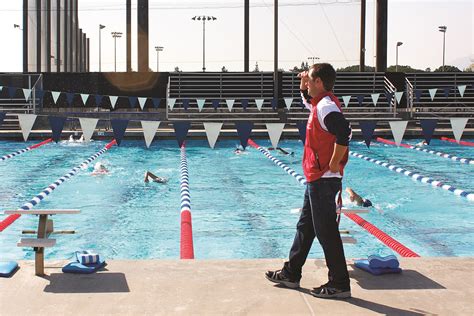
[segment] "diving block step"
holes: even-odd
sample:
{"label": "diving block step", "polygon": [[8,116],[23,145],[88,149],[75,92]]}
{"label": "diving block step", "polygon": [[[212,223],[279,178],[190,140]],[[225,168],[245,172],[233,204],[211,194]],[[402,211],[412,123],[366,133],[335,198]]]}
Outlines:
{"label": "diving block step", "polygon": [[370,210],[368,209],[352,209],[342,208],[342,213],[348,214],[363,213],[369,213]]}
{"label": "diving block step", "polygon": [[9,215],[17,214],[22,215],[47,215],[66,214],[76,214],[80,213],[80,210],[65,209],[61,210],[23,210],[19,209],[21,210],[8,210],[4,211],[4,214]]}
{"label": "diving block step", "polygon": [[356,244],[357,242],[357,240],[355,238],[351,237],[341,237],[342,242],[348,244]]}
{"label": "diving block step", "polygon": [[56,239],[50,239],[44,238],[40,239],[34,238],[21,238],[19,242],[17,244],[18,247],[39,247],[37,248],[53,247],[56,243]]}

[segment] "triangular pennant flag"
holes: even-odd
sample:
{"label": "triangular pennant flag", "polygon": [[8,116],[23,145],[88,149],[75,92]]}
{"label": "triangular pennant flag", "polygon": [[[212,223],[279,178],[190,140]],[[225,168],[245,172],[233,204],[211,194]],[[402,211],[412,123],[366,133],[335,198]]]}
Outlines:
{"label": "triangular pennant flag", "polygon": [[54,103],[56,104],[58,99],[61,94],[61,92],[53,91],[51,91],[51,92],[53,99]]}
{"label": "triangular pennant flag", "polygon": [[89,142],[92,136],[97,124],[99,120],[100,119],[94,118],[79,118],[80,123],[85,142]]}
{"label": "triangular pennant flag", "polygon": [[15,97],[17,89],[16,87],[8,87],[8,91],[10,99],[13,99]]}
{"label": "triangular pennant flag", "polygon": [[175,98],[168,98],[167,100],[169,108],[170,108],[170,111],[172,111],[174,107],[176,100]]}
{"label": "triangular pennant flag", "polygon": [[253,127],[253,122],[243,121],[241,122],[236,122],[235,124],[240,140],[241,144],[244,149],[247,147],[248,141],[249,138]]}
{"label": "triangular pennant flag", "polygon": [[74,93],[66,93],[66,97],[68,105],[71,106],[73,101],[74,95]]}
{"label": "triangular pennant flag", "polygon": [[305,104],[304,104],[302,99],[300,99],[299,103],[300,101],[300,105],[303,111],[306,107]]}
{"label": "triangular pennant flag", "polygon": [[395,97],[398,105],[399,103],[400,105],[401,99],[402,97],[404,92],[402,91],[398,92],[395,92]]}
{"label": "triangular pennant flag", "polygon": [[397,146],[400,146],[404,134],[407,126],[408,121],[391,121],[389,122],[391,129],[392,133],[394,137],[395,142]]}
{"label": "triangular pennant flag", "polygon": [[129,100],[130,108],[135,108],[138,101],[138,98],[135,96],[129,96],[128,98]]}
{"label": "triangular pennant flag", "polygon": [[437,88],[432,88],[434,89],[429,89],[429,92],[432,102],[436,94],[437,90]]}
{"label": "triangular pennant flag", "polygon": [[435,130],[437,124],[437,120],[435,119],[421,119],[420,122],[423,134],[427,144],[429,145]]}
{"label": "triangular pennant flag", "polygon": [[128,120],[118,119],[112,119],[110,120],[114,135],[114,137],[116,141],[119,147],[123,138],[129,121]]}
{"label": "triangular pennant flag", "polygon": [[152,98],[153,106],[155,108],[159,108],[159,106],[161,102],[161,98]]}
{"label": "triangular pennant flag", "polygon": [[266,123],[267,130],[273,147],[276,148],[281,137],[285,124],[283,123]]}
{"label": "triangular pennant flag", "polygon": [[247,109],[248,105],[248,100],[246,99],[242,99],[241,102],[242,107],[245,111]]}
{"label": "triangular pennant flag", "polygon": [[109,98],[111,105],[112,109],[116,109],[115,108],[118,98],[118,96],[109,96]]}
{"label": "triangular pennant flag", "polygon": [[464,131],[466,125],[469,119],[470,118],[452,118],[450,119],[453,133],[455,138],[458,144],[461,140],[461,138]]}
{"label": "triangular pennant flag", "polygon": [[40,101],[41,103],[44,96],[44,92],[45,94],[44,90],[36,89],[34,93],[36,98],[40,99]]}
{"label": "triangular pennant flag", "polygon": [[226,100],[226,103],[229,110],[229,112],[231,112],[235,101],[234,99],[228,99],[230,100]]}
{"label": "triangular pennant flag", "polygon": [[103,97],[102,95],[95,95],[95,103],[97,107],[99,107],[102,101]]}
{"label": "triangular pennant flag", "polygon": [[300,139],[302,142],[304,146],[305,143],[306,135],[307,121],[299,121],[296,123],[299,133]]}
{"label": "triangular pennant flag", "polygon": [[420,101],[421,96],[422,94],[422,90],[420,90],[416,89],[415,92],[415,98],[417,103],[421,102]]}
{"label": "triangular pennant flag", "polygon": [[209,144],[209,145],[213,150],[216,142],[221,130],[223,123],[205,122],[204,125],[205,130]]}
{"label": "triangular pennant flag", "polygon": [[360,121],[359,124],[365,142],[367,147],[370,148],[370,144],[373,136],[376,125],[376,122],[374,121]]}
{"label": "triangular pennant flag", "polygon": [[389,107],[390,106],[391,108],[392,101],[394,94],[390,92],[385,92],[385,96]]}
{"label": "triangular pennant flag", "polygon": [[357,95],[357,99],[359,106],[362,106],[363,105],[364,97],[366,96],[362,95]]}
{"label": "triangular pennant flag", "polygon": [[201,112],[204,106],[206,100],[204,99],[196,99],[199,112]]}
{"label": "triangular pennant flag", "polygon": [[220,102],[221,101],[217,99],[213,99],[215,100],[212,100],[212,105],[215,110],[217,110],[219,106]]}
{"label": "triangular pennant flag", "polygon": [[291,109],[292,101],[293,103],[293,98],[284,98],[284,101],[288,111]]}
{"label": "triangular pennant flag", "polygon": [[38,115],[32,114],[18,114],[18,118],[20,127],[21,128],[24,141],[27,141],[29,135],[36,119]]}
{"label": "triangular pennant flag", "polygon": [[147,98],[145,97],[138,97],[138,100],[141,110],[143,110],[146,102],[147,100]]}
{"label": "triangular pennant flag", "polygon": [[187,111],[189,107],[190,101],[189,99],[183,99],[182,101],[182,105],[184,110]]}
{"label": "triangular pennant flag", "polygon": [[264,99],[255,99],[255,102],[258,110],[261,111],[263,105]]}
{"label": "triangular pennant flag", "polygon": [[464,93],[466,89],[467,85],[459,85],[458,88],[459,92],[462,98],[464,95]]}
{"label": "triangular pennant flag", "polygon": [[373,93],[375,94],[371,94],[371,96],[374,106],[376,106],[380,96],[380,93]]}
{"label": "triangular pennant flag", "polygon": [[449,98],[449,95],[452,88],[450,87],[445,87],[444,86],[443,91],[445,98]]}
{"label": "triangular pennant flag", "polygon": [[85,107],[86,105],[87,101],[89,97],[89,94],[80,94],[82,101],[84,105]]}
{"label": "triangular pennant flag", "polygon": [[190,122],[174,122],[173,124],[175,132],[176,137],[178,142],[178,146],[181,148],[186,138],[188,131],[190,127]]}
{"label": "triangular pennant flag", "polygon": [[343,102],[346,108],[348,106],[351,98],[351,96],[342,96],[343,100]]}
{"label": "triangular pennant flag", "polygon": [[31,91],[31,89],[27,89],[23,88],[22,91],[23,89],[24,98],[25,96],[25,101],[29,101],[28,100],[30,97],[32,89]]}
{"label": "triangular pennant flag", "polygon": [[0,92],[1,94],[3,90],[3,86],[0,86]]}
{"label": "triangular pennant flag", "polygon": [[272,107],[272,110],[275,111],[277,110],[278,104],[278,99],[272,99],[271,103]]}
{"label": "triangular pennant flag", "polygon": [[6,113],[2,112],[0,112],[0,127],[2,125],[3,121],[6,116]]}
{"label": "triangular pennant flag", "polygon": [[141,121],[141,123],[143,130],[145,140],[146,144],[146,147],[149,148],[155,136],[161,122],[159,121]]}
{"label": "triangular pennant flag", "polygon": [[63,117],[49,116],[48,119],[51,127],[52,133],[52,138],[56,143],[59,142],[64,125],[65,122],[67,118]]}

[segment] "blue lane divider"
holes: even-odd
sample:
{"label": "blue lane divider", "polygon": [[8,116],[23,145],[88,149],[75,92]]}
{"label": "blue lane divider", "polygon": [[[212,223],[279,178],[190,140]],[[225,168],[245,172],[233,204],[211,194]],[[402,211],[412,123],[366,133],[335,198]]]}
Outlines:
{"label": "blue lane divider", "polygon": [[418,147],[410,146],[410,149],[413,149],[418,151],[422,151],[428,153],[433,154],[440,157],[450,159],[454,161],[461,162],[461,163],[470,164],[474,165],[474,159],[466,158],[461,158],[456,156],[441,152],[439,152]]}
{"label": "blue lane divider", "polygon": [[417,181],[430,184],[434,187],[439,187],[443,189],[451,192],[458,196],[466,197],[469,201],[474,201],[474,193],[469,192],[459,189],[447,184],[445,184],[440,181],[435,180],[429,177],[424,176],[412,171],[407,170],[390,164],[386,162],[381,161],[362,155],[352,151],[349,152],[350,155],[367,161],[372,162],[378,165],[388,168],[388,169],[412,178]]}
{"label": "blue lane divider", "polygon": [[48,143],[52,142],[52,138],[50,138],[46,140],[35,145],[22,149],[10,154],[5,155],[0,158],[0,161],[4,161],[8,159],[12,158],[23,153],[30,151]]}
{"label": "blue lane divider", "polygon": [[191,209],[191,204],[189,186],[189,175],[188,171],[186,153],[185,148],[183,145],[181,148],[181,162],[180,164],[181,180],[180,184],[181,188],[181,212],[186,211],[190,211]]}

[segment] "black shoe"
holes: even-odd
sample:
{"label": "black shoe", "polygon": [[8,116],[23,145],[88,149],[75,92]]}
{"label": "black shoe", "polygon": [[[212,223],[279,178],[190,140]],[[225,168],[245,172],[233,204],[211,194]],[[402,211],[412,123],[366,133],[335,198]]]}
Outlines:
{"label": "black shoe", "polygon": [[267,271],[265,275],[267,279],[273,282],[285,285],[286,287],[294,289],[299,288],[300,284],[299,281],[295,280],[284,275],[284,274],[281,270],[277,270],[275,271]]}
{"label": "black shoe", "polygon": [[351,296],[351,292],[350,288],[346,289],[342,289],[336,288],[328,284],[321,285],[320,287],[314,288],[309,292],[314,296],[319,298],[334,299],[339,299],[350,298]]}

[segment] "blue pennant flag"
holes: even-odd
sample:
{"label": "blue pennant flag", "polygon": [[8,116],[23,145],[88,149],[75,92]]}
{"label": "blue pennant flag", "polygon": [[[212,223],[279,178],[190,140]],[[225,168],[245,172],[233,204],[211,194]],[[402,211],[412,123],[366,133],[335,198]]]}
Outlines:
{"label": "blue pennant flag", "polygon": [[8,87],[8,91],[10,99],[13,99],[15,97],[17,89],[16,87]]}
{"label": "blue pennant flag", "polygon": [[173,124],[175,132],[176,137],[178,142],[178,146],[181,148],[186,138],[188,131],[190,127],[190,122],[174,122]]}
{"label": "blue pennant flag", "polygon": [[[185,111],[187,111],[189,107],[190,100],[188,99],[183,99],[182,102],[183,107]],[[180,146],[181,148],[181,145]]]}
{"label": "blue pennant flag", "polygon": [[40,102],[42,102],[43,98],[45,93],[44,90],[36,90],[35,93],[35,97],[40,99]]}
{"label": "blue pennant flag", "polygon": [[67,102],[69,105],[70,106],[71,106],[74,98],[74,93],[66,93]]}
{"label": "blue pennant flag", "polygon": [[365,142],[367,147],[370,148],[370,144],[373,136],[376,125],[376,122],[374,121],[360,121],[359,124]]}
{"label": "blue pennant flag", "polygon": [[114,135],[114,137],[116,141],[119,147],[123,138],[129,121],[128,120],[118,119],[113,119],[110,121],[111,123]]}
{"label": "blue pennant flag", "polygon": [[359,106],[362,106],[365,96],[363,95],[357,95],[357,99]]}
{"label": "blue pennant flag", "polygon": [[61,134],[64,126],[65,120],[66,122],[66,117],[60,117],[50,116],[48,117],[52,132],[52,136],[53,140],[57,143],[60,139]]}
{"label": "blue pennant flag", "polygon": [[389,92],[385,92],[385,96],[387,100],[388,104],[388,106],[391,106],[391,104],[394,94]]}
{"label": "blue pennant flag", "polygon": [[212,100],[212,105],[215,110],[217,110],[219,106],[220,100],[216,99]]}
{"label": "blue pennant flag", "polygon": [[273,111],[276,111],[278,106],[278,99],[272,99],[271,103]]}
{"label": "blue pennant flag", "polygon": [[449,87],[444,87],[443,90],[445,98],[448,98],[451,90],[453,88]]}
{"label": "blue pennant flag", "polygon": [[6,113],[2,112],[0,112],[0,127],[2,125],[3,121],[6,116]]}
{"label": "blue pennant flag", "polygon": [[296,124],[298,129],[300,138],[304,146],[305,143],[306,135],[307,121],[298,121]]}
{"label": "blue pennant flag", "polygon": [[153,106],[155,109],[159,108],[159,106],[161,102],[161,98],[152,98]]}
{"label": "blue pennant flag", "polygon": [[423,119],[419,121],[422,128],[423,134],[428,145],[429,145],[435,130],[437,124],[437,120],[435,119]]}
{"label": "blue pennant flag", "polygon": [[129,96],[128,98],[129,100],[130,108],[135,108],[137,104],[138,100],[138,97],[134,96]]}
{"label": "blue pennant flag", "polygon": [[241,144],[244,149],[247,147],[248,141],[250,137],[251,131],[252,133],[253,124],[252,122],[244,121],[242,122],[236,122],[235,124],[237,131]]}
{"label": "blue pennant flag", "polygon": [[420,101],[420,99],[422,94],[422,90],[415,89],[417,90],[415,90],[415,94],[416,102],[419,103]]}
{"label": "blue pennant flag", "polygon": [[97,107],[99,107],[102,101],[103,97],[102,95],[95,95],[95,102]]}
{"label": "blue pennant flag", "polygon": [[248,100],[246,99],[242,99],[241,102],[242,107],[245,112],[248,106]]}

